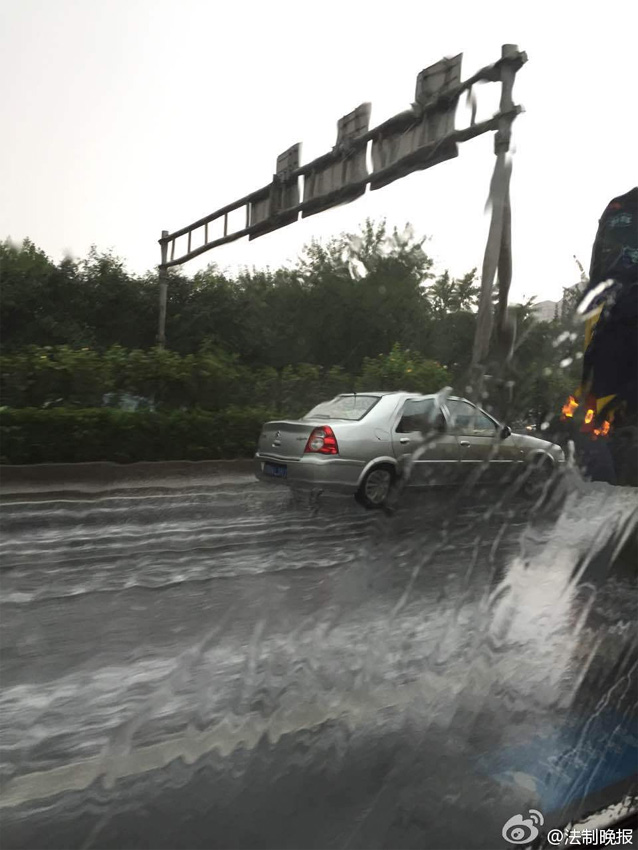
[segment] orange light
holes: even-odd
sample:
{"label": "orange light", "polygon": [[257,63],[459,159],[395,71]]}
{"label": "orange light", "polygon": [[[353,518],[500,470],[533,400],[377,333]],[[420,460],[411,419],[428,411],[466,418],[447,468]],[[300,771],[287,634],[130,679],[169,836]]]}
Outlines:
{"label": "orange light", "polygon": [[586,413],[584,420],[584,423],[587,425],[591,423],[594,417],[594,411],[593,409],[589,409]]}
{"label": "orange light", "polygon": [[578,407],[578,403],[573,396],[569,396],[568,400],[563,406],[561,410],[562,416],[568,418],[573,418],[574,412]]}
{"label": "orange light", "polygon": [[593,433],[596,437],[601,436],[607,436],[610,430],[610,422],[606,420],[602,423],[601,427],[593,430]]}

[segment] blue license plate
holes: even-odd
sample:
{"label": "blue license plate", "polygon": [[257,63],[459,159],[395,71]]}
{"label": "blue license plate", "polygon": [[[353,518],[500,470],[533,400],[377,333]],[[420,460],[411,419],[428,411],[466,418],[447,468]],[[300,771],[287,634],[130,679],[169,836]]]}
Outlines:
{"label": "blue license plate", "polygon": [[287,466],[282,464],[277,464],[265,462],[264,465],[263,470],[265,474],[275,477],[283,478],[287,478]]}

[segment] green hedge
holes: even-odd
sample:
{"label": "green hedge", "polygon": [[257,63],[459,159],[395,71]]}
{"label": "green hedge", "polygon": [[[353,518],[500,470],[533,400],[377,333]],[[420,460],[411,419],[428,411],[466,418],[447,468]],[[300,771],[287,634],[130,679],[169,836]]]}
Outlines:
{"label": "green hedge", "polygon": [[268,406],[283,411],[307,409],[321,400],[353,389],[353,379],[340,367],[324,370],[314,364],[298,364],[279,371],[272,368],[242,365],[236,356],[220,351],[183,356],[165,349],[127,350],[117,345],[104,352],[60,346],[56,347],[32,347],[0,358],[0,399],[2,404],[11,408],[70,407],[103,407],[105,397],[110,396],[109,406],[117,407],[119,399],[125,395],[143,398],[156,409],[187,409],[222,410],[230,406]]}
{"label": "green hedge", "polygon": [[155,410],[192,409],[219,411],[232,407],[265,406],[287,416],[299,416],[318,403],[343,392],[404,389],[417,392],[434,392],[451,382],[447,370],[438,363],[395,345],[390,353],[364,359],[361,375],[353,377],[338,365],[326,370],[314,364],[295,364],[278,371],[272,368],[241,364],[236,356],[222,351],[202,351],[195,355],[182,356],[166,349],[128,350],[116,345],[104,352],[66,347],[30,347],[0,358],[0,403],[10,408],[95,408],[103,406],[105,398],[110,397],[109,406],[118,407],[123,396],[127,395],[145,399]]}
{"label": "green hedge", "polygon": [[[364,359],[362,374],[354,379],[338,366],[325,371],[313,364],[299,364],[281,369],[253,368],[240,364],[235,356],[220,352],[183,356],[166,350],[128,351],[117,346],[103,353],[67,348],[30,348],[0,359],[3,407],[0,411],[0,462],[13,464],[109,461],[118,462],[219,459],[252,456],[262,422],[276,418],[297,418],[319,403],[342,392],[403,389],[413,392],[435,392],[450,382],[446,368],[396,345],[389,354]],[[148,400],[153,409],[123,410],[117,406],[125,393]],[[111,395],[110,406],[103,406],[106,395]]]}
{"label": "green hedge", "polygon": [[274,411],[265,407],[249,408],[231,408],[218,412],[199,411],[133,412],[109,409],[7,409],[0,411],[0,462],[7,464],[61,463],[101,461],[125,463],[140,461],[250,458],[254,452],[262,423],[276,416]]}

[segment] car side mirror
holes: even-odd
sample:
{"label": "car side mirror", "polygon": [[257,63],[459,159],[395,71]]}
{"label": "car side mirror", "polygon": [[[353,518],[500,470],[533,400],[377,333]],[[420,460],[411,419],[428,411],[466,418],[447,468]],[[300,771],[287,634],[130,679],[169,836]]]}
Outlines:
{"label": "car side mirror", "polygon": [[501,439],[507,439],[512,433],[511,427],[507,425],[503,426],[500,433]]}

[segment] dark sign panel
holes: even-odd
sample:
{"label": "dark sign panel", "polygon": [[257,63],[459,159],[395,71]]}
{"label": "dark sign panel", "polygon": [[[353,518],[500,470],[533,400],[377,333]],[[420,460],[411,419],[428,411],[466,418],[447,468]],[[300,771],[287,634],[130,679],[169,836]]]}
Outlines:
{"label": "dark sign panel", "polygon": [[[417,78],[415,100],[411,108],[394,116],[373,129],[369,129],[371,106],[366,102],[339,120],[337,140],[333,149],[309,163],[300,165],[300,144],[294,145],[278,157],[276,171],[271,183],[180,230],[162,236],[162,269],[176,266],[213,248],[245,236],[252,239],[296,221],[300,213],[306,217],[338,205],[350,202],[364,194],[368,184],[375,190],[414,171],[425,169],[458,156],[458,144],[487,132],[496,130],[499,149],[508,150],[510,124],[521,110],[512,103],[511,88],[515,73],[528,59],[515,45],[504,45],[501,59],[461,83],[461,54],[440,61],[422,71]],[[477,124],[474,116],[470,128],[455,131],[455,112],[461,94],[471,91],[476,82],[498,82],[510,92],[507,98],[502,96],[499,112],[490,119]],[[210,239],[209,226],[221,220],[223,235]],[[246,210],[243,225],[237,230],[237,214],[241,210]],[[203,230],[203,239],[197,239],[201,244],[194,246],[193,235]],[[367,166],[368,145],[371,149],[372,173]],[[182,238],[186,243],[185,250],[179,250]],[[303,192],[298,186],[303,179]]]}
{"label": "dark sign panel", "polygon": [[372,142],[372,154],[373,172],[370,188],[378,189],[414,171],[428,168],[458,155],[458,143],[448,137],[454,132],[455,118],[461,75],[462,54],[450,59],[444,59],[422,71],[417,78],[416,94],[412,118],[406,118],[404,126],[398,126],[385,133],[381,132]]}
{"label": "dark sign panel", "polygon": [[370,103],[365,103],[339,120],[337,142],[332,152],[319,160],[314,168],[304,176],[303,217],[312,215],[334,206],[353,201],[365,193],[368,176],[366,161],[366,144],[353,145],[354,140],[361,138],[368,132],[371,107]]}
{"label": "dark sign panel", "polygon": [[251,240],[264,234],[280,228],[296,221],[299,214],[298,208],[300,201],[298,176],[292,176],[299,167],[301,145],[297,143],[280,155],[277,159],[276,173],[273,178],[273,182],[258,195],[251,200],[249,207],[249,225],[251,232],[249,236]]}

